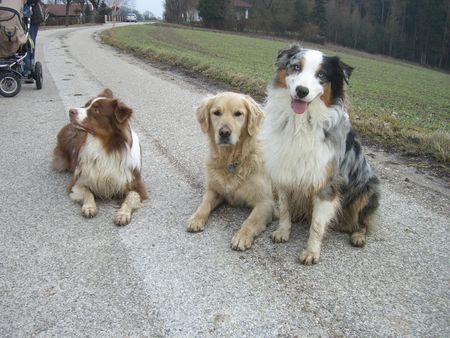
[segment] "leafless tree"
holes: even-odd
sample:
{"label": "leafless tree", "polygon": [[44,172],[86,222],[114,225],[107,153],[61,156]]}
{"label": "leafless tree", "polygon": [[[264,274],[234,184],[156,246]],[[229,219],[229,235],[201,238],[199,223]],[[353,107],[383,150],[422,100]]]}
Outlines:
{"label": "leafless tree", "polygon": [[164,19],[169,22],[182,23],[189,21],[192,16],[193,9],[196,9],[198,4],[198,0],[164,0]]}
{"label": "leafless tree", "polygon": [[115,5],[119,7],[124,6],[134,8],[135,6],[135,1],[133,0],[104,0],[105,4],[111,7],[114,5]]}

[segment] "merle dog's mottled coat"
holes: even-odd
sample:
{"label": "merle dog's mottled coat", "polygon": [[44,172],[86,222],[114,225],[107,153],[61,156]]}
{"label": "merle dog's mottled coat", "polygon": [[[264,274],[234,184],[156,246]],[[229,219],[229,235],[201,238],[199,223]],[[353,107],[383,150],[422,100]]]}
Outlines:
{"label": "merle dog's mottled coat", "polygon": [[273,82],[268,89],[268,96],[265,109],[267,115],[263,127],[263,141],[266,164],[279,196],[280,210],[280,226],[271,236],[276,243],[288,240],[292,221],[305,218],[312,222],[307,246],[300,258],[303,264],[317,263],[320,256],[321,241],[326,228],[331,225],[336,225],[342,230],[352,233],[351,243],[356,246],[364,246],[366,230],[371,226],[371,219],[378,206],[378,180],[363,155],[360,142],[352,129],[346,109],[344,86],[348,81],[353,69],[335,57],[324,56],[321,52],[301,48],[297,44],[279,52],[276,63],[277,71]]}

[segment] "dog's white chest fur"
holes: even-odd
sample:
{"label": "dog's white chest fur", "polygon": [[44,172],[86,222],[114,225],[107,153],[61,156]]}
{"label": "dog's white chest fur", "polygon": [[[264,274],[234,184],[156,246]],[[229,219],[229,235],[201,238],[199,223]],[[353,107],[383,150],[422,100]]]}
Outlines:
{"label": "dog's white chest fur", "polygon": [[334,152],[324,140],[323,122],[316,123],[325,116],[314,116],[308,121],[306,115],[297,115],[293,113],[290,104],[290,98],[274,95],[267,103],[266,108],[267,115],[263,127],[262,138],[266,167],[275,184],[288,187],[292,186],[310,188],[318,188],[324,185],[329,175],[329,163],[333,160]]}
{"label": "dog's white chest fur", "polygon": [[77,185],[89,188],[93,193],[99,197],[108,198],[125,193],[127,186],[134,180],[133,172],[135,169],[140,170],[141,162],[140,147],[137,135],[132,130],[132,147],[124,152],[115,152],[107,153],[104,149],[101,141],[91,135],[87,135],[86,143],[80,152],[79,157],[79,162],[75,172],[78,177]]}

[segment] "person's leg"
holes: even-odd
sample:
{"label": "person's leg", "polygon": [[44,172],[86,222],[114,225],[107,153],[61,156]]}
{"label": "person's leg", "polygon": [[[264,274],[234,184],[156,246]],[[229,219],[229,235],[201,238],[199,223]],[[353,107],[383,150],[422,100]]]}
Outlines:
{"label": "person's leg", "polygon": [[35,52],[37,35],[39,27],[40,26],[36,25],[31,24],[30,26],[29,35],[33,42],[33,47],[32,45],[28,43],[28,47],[27,50],[28,54],[24,61],[25,61],[25,74],[23,74],[29,78],[25,81],[25,83],[32,83],[34,82],[32,76],[35,58]]}
{"label": "person's leg", "polygon": [[25,71],[25,75],[29,75],[27,74],[31,73],[31,61],[30,54],[28,53],[24,60],[25,65],[24,69]]}
{"label": "person's leg", "polygon": [[34,44],[34,48],[32,50],[30,54],[31,56],[31,60],[33,60],[34,62],[35,56],[35,51],[37,40],[37,36],[39,28],[39,25],[30,24],[30,30],[29,32]]}

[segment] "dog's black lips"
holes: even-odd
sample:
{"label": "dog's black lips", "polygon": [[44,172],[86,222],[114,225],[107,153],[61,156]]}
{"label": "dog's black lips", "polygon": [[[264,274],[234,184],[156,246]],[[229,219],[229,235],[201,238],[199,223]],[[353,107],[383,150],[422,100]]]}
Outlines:
{"label": "dog's black lips", "polygon": [[232,145],[232,142],[231,144],[229,139],[226,140],[219,140],[219,142],[217,144],[220,146],[228,146]]}

